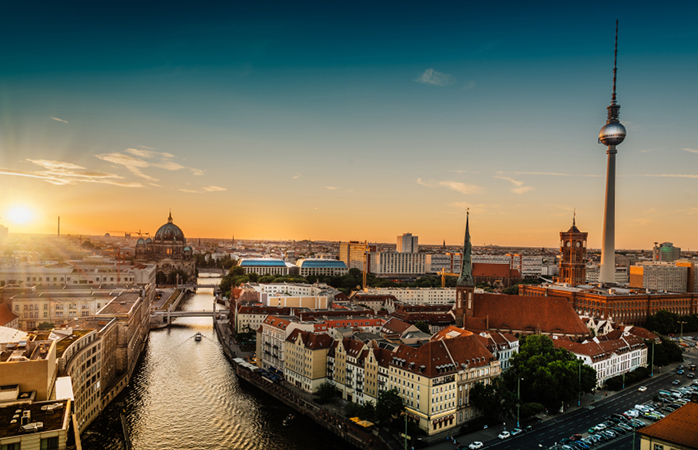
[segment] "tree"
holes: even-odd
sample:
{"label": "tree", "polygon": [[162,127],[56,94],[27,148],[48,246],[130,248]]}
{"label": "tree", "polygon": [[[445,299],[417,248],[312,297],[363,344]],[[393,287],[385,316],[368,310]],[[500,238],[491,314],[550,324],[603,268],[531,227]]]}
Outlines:
{"label": "tree", "polygon": [[254,272],[248,274],[249,280],[252,282],[258,282],[259,278],[260,278],[258,274]]}
{"label": "tree", "polygon": [[423,333],[431,334],[430,328],[428,323],[422,320],[415,322],[414,326],[418,328],[419,330],[425,332]]}
{"label": "tree", "polygon": [[384,424],[388,424],[398,415],[404,410],[404,407],[402,399],[397,388],[393,388],[387,391],[383,391],[379,394],[376,406],[376,418],[379,423]]}
{"label": "tree", "polygon": [[521,339],[519,352],[510,358],[511,366],[503,375],[507,390],[511,392],[516,392],[520,381],[522,403],[533,402],[539,402],[552,409],[560,406],[561,402],[567,402],[577,398],[579,392],[590,392],[596,387],[596,372],[592,367],[585,365],[573,354],[563,348],[555,348],[552,341],[548,336],[540,335],[529,335]]}
{"label": "tree", "polygon": [[470,391],[470,402],[487,417],[490,418],[495,418],[504,412],[502,408],[502,397],[495,387],[494,383],[484,384],[481,382],[477,382]]}
{"label": "tree", "polygon": [[47,322],[43,322],[38,325],[38,330],[50,330],[54,328],[55,326],[55,324],[53,323]]}
{"label": "tree", "polygon": [[330,381],[326,381],[319,385],[316,394],[318,397],[318,403],[324,404],[330,401],[340,393],[333,383],[329,382]]}
{"label": "tree", "polygon": [[649,330],[657,333],[666,335],[666,334],[678,332],[679,328],[678,324],[679,316],[666,310],[660,310],[655,314],[648,317],[644,325]]}

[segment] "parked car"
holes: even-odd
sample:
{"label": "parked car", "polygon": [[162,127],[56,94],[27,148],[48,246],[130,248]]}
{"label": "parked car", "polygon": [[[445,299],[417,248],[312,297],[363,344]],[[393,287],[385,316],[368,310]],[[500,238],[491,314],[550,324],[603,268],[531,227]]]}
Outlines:
{"label": "parked car", "polygon": [[676,379],[677,380],[673,380],[672,383],[674,385],[678,385],[680,384],[680,380]]}
{"label": "parked car", "polygon": [[642,386],[638,388],[638,391],[643,392],[644,392],[648,389],[647,388],[646,386]]}
{"label": "parked car", "polygon": [[471,450],[483,449],[484,445],[482,442],[478,441],[474,441],[474,442],[470,444],[468,448]]}
{"label": "parked car", "polygon": [[523,430],[519,428],[514,428],[510,433],[512,437],[516,436],[523,433]]}
{"label": "parked car", "polygon": [[504,440],[510,438],[511,436],[510,432],[506,431],[502,431],[498,436],[498,437],[500,440]]}

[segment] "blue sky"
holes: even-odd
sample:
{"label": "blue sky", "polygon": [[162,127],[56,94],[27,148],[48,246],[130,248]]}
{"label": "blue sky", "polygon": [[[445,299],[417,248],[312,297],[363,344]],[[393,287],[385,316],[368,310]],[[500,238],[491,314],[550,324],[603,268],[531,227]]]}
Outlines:
{"label": "blue sky", "polygon": [[464,206],[472,210],[475,244],[555,246],[559,230],[568,229],[574,207],[592,246],[600,245],[606,150],[596,142],[611,94],[615,18],[620,20],[618,98],[629,138],[619,147],[617,191],[617,247],[648,248],[657,240],[695,249],[696,187],[698,180],[698,132],[695,127],[697,51],[696,6],[682,4],[682,9],[632,3],[537,4],[444,2],[433,5],[421,2],[273,3],[248,2],[73,4],[42,3],[0,5],[0,178],[7,187],[0,195],[0,218],[20,205],[33,211],[34,220],[20,226],[1,219],[14,232],[52,232],[58,214],[69,233],[101,234],[108,230],[156,230],[172,207],[174,219],[189,236],[285,239],[363,239],[393,242],[396,235],[412,231],[423,242],[460,242]]}

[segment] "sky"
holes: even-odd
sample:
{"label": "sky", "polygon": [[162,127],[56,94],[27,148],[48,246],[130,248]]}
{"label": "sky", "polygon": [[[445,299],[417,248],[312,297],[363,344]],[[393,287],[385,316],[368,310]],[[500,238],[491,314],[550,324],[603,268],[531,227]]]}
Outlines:
{"label": "sky", "polygon": [[628,138],[618,147],[616,190],[616,248],[650,249],[655,241],[669,241],[684,249],[698,249],[698,130],[696,126],[698,50],[697,4],[683,2],[680,14],[673,8],[634,2],[372,2],[1,2],[0,7],[0,220],[13,233],[55,233],[58,215],[62,234],[153,233],[171,216],[187,237],[395,241],[397,236],[411,231],[423,244],[462,243],[466,207],[470,209],[474,245],[557,246],[560,231],[569,229],[575,211],[578,228],[589,233],[590,247],[601,245],[607,149],[596,142],[611,98],[615,20],[619,19],[618,100]]}

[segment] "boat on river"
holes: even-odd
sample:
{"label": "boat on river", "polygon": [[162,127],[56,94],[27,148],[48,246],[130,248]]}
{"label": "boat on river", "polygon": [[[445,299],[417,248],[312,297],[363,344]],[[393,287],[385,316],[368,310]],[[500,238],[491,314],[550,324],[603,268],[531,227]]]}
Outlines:
{"label": "boat on river", "polygon": [[293,414],[289,414],[283,421],[283,426],[290,426],[295,417]]}
{"label": "boat on river", "polygon": [[202,334],[199,332],[197,332],[194,337],[195,341],[201,341],[202,339]]}

